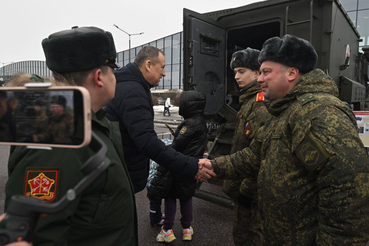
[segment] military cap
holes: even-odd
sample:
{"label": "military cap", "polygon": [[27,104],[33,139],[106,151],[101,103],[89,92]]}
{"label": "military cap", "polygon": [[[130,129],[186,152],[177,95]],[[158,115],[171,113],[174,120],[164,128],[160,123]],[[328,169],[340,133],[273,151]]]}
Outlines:
{"label": "military cap", "polygon": [[249,47],[246,49],[237,51],[233,53],[232,58],[230,63],[230,67],[232,70],[237,67],[246,67],[252,70],[258,70],[260,69],[260,65],[258,62],[258,58],[260,51],[255,49],[249,48]]}
{"label": "military cap", "polygon": [[44,51],[48,68],[53,71],[59,73],[66,73],[90,70],[105,65],[107,65],[113,68],[119,68],[115,62],[116,56],[116,51],[114,41],[111,33],[96,27],[72,27],[72,29],[58,32],[52,34],[47,38],[42,41],[42,44]]}
{"label": "military cap", "polygon": [[305,73],[309,72],[315,68],[317,62],[318,56],[314,48],[310,42],[301,38],[294,36],[290,35],[286,35],[282,38],[278,37],[274,37],[269,39],[264,42],[262,49],[258,58],[260,64],[266,61],[272,61],[283,64],[290,67],[294,67],[298,68],[301,73]]}
{"label": "military cap", "polygon": [[55,95],[57,96],[53,96],[51,100],[51,104],[55,104],[62,105],[65,109],[66,105],[66,99],[65,97],[60,95]]}

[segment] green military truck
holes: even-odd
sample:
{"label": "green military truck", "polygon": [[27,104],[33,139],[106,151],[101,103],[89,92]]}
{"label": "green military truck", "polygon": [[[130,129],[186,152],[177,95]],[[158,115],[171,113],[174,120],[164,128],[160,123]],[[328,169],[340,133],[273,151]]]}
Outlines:
{"label": "green military truck", "polygon": [[[235,51],[249,47],[261,50],[263,42],[274,36],[281,37],[286,34],[294,35],[310,41],[316,49],[319,57],[317,66],[331,76],[336,82],[340,92],[339,96],[341,100],[346,102],[356,111],[367,109],[366,100],[368,96],[368,70],[369,48],[364,48],[359,52],[360,35],[341,4],[338,0],[269,0],[240,7],[201,14],[184,8],[183,34],[184,64],[184,89],[188,90],[193,88],[205,94],[207,100],[205,112],[209,130],[209,139],[210,143],[208,153],[210,159],[230,152],[237,111],[238,99],[237,87],[234,81],[234,73],[229,67],[231,56]],[[227,206],[231,206],[230,201],[216,194],[210,193],[198,188],[196,196]],[[214,182],[220,184],[219,180]]]}

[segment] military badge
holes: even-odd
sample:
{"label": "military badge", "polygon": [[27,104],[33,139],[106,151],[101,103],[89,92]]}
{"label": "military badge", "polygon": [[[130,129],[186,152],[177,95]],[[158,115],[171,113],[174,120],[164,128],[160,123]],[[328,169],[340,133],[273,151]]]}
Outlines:
{"label": "military badge", "polygon": [[310,132],[296,149],[296,155],[305,166],[308,171],[311,172],[318,166],[322,163],[324,163],[329,157],[329,153],[320,145],[312,134],[311,132]]}
{"label": "military badge", "polygon": [[249,122],[246,122],[245,127],[245,135],[248,136],[251,134],[251,127]]}
{"label": "military badge", "polygon": [[186,133],[187,129],[185,126],[183,126],[180,131],[180,134],[182,134]]}
{"label": "military badge", "polygon": [[26,179],[24,191],[24,195],[36,198],[42,200],[46,202],[52,202],[57,196],[57,190],[59,179],[59,170],[41,169],[26,169]]}

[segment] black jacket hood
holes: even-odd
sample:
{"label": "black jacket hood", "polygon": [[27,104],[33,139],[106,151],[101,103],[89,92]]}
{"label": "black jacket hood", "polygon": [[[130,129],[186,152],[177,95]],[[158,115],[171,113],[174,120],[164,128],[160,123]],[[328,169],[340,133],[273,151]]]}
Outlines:
{"label": "black jacket hood", "polygon": [[197,115],[203,115],[204,113],[205,106],[206,102],[206,100],[205,96],[201,93],[197,91],[192,90],[190,91],[183,91],[181,94],[179,102],[179,115],[183,116],[185,118],[184,119]]}

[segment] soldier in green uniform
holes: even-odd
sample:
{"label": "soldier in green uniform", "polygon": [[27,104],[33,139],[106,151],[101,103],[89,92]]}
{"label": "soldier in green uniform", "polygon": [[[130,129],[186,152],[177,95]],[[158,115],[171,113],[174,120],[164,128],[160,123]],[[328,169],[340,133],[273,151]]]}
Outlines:
{"label": "soldier in green uniform", "polygon": [[[264,104],[264,97],[260,86],[257,82],[260,65],[258,61],[259,50],[249,48],[235,52],[232,56],[230,66],[235,74],[235,79],[240,89],[240,94],[239,99],[241,106],[237,116],[236,126],[233,139],[231,154],[249,146],[257,131],[265,122],[270,116]],[[257,204],[257,193],[256,178],[246,178],[243,180],[224,180],[223,190],[227,195],[231,197],[234,202],[233,233],[234,243],[236,246],[243,245],[262,245],[262,225]]]}
{"label": "soldier in green uniform", "polygon": [[45,116],[38,116],[37,121],[37,129],[42,131],[38,134],[35,134],[33,137],[34,142],[39,142],[69,144],[73,143],[72,138],[74,134],[74,120],[72,115],[67,112],[66,108],[66,99],[63,95],[58,95],[52,97],[50,108],[50,113],[52,114],[48,118],[48,126],[43,128],[40,127],[45,124]]}
{"label": "soldier in green uniform", "polygon": [[[90,185],[62,212],[40,219],[32,240],[33,245],[109,245],[113,246],[120,245],[131,246],[138,245],[137,223],[134,193],[131,181],[124,160],[121,139],[118,124],[106,120],[104,107],[114,96],[116,81],[112,70],[117,67],[115,63],[116,53],[112,34],[96,27],[74,27],[74,28],[52,34],[41,42],[45,53],[47,66],[53,71],[53,76],[57,81],[65,84],[83,86],[89,91],[91,98],[92,129],[107,146],[107,156],[111,161],[110,167]],[[24,147],[16,147],[10,156],[8,165],[9,177],[6,187],[6,208],[12,195],[21,194],[52,203],[63,197],[69,189],[74,187],[84,176],[79,169],[85,161],[95,154],[89,147],[74,149],[55,148],[51,151],[43,150],[30,150]]]}
{"label": "soldier in green uniform", "polygon": [[307,40],[286,34],[283,38],[275,37],[265,41],[258,59],[261,64],[261,74],[258,81],[261,85],[265,98],[271,101],[268,110],[273,116],[259,131],[250,146],[229,156],[220,157],[210,161],[204,159],[200,162],[212,170],[221,178],[236,179],[257,175],[259,207],[263,223],[264,245],[366,245],[369,239],[369,172],[368,155],[358,135],[356,120],[352,110],[338,99],[338,90],[334,81],[320,69],[314,69],[318,58],[314,48]]}

